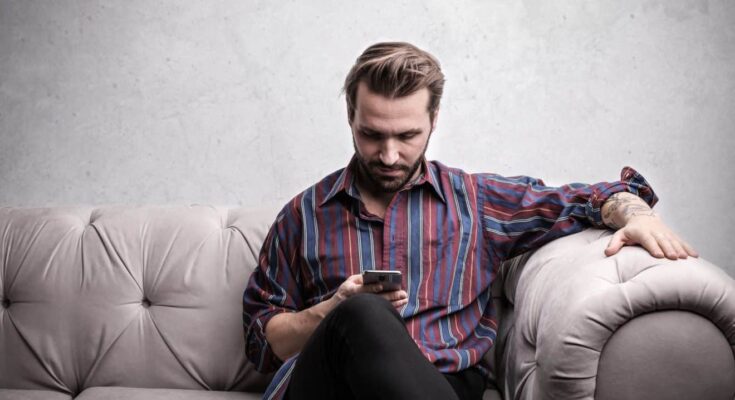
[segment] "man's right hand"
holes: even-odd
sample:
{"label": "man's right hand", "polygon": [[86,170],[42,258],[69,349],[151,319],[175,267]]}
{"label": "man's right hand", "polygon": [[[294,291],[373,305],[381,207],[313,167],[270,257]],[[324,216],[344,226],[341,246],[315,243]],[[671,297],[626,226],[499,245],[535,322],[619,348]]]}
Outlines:
{"label": "man's right hand", "polygon": [[323,318],[342,301],[358,293],[372,293],[382,297],[389,301],[397,308],[407,304],[407,294],[405,290],[384,291],[380,283],[363,285],[362,274],[349,276],[340,286],[331,298],[299,312],[285,312],[274,316],[266,325],[265,335],[277,357],[284,361],[289,357],[301,351],[306,342]]}
{"label": "man's right hand", "polygon": [[392,303],[394,307],[398,308],[408,303],[407,292],[403,290],[383,291],[382,284],[378,283],[367,284],[363,284],[363,278],[361,274],[357,274],[351,276],[341,284],[337,291],[333,296],[337,304],[354,295],[360,293],[371,293],[379,295]]}

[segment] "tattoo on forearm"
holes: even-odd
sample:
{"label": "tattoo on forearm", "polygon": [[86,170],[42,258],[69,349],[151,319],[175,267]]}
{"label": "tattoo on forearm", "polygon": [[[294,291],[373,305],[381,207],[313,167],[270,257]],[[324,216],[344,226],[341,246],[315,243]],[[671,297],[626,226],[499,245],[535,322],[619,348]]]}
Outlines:
{"label": "tattoo on forearm", "polygon": [[652,217],[657,215],[644,201],[636,196],[622,193],[616,193],[610,197],[606,203],[606,207],[603,216],[603,223],[607,226],[613,229],[621,229],[630,218],[638,216],[648,216]]}

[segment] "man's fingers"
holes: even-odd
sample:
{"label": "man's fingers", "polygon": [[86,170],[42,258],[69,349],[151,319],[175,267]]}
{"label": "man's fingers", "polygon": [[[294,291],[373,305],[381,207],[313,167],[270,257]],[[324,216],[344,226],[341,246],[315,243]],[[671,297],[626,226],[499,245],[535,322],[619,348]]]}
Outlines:
{"label": "man's fingers", "polygon": [[624,235],[622,230],[618,230],[613,236],[606,249],[605,250],[605,256],[611,256],[617,253],[624,245],[623,237]]}
{"label": "man's fingers", "polygon": [[684,249],[680,241],[676,239],[672,239],[670,242],[676,253],[678,258],[681,259],[686,259],[688,256],[687,252]]}
{"label": "man's fingers", "polygon": [[408,298],[394,301],[391,302],[394,307],[396,308],[401,307],[407,304],[408,302]]}
{"label": "man's fingers", "polygon": [[668,236],[664,235],[656,235],[655,238],[658,245],[664,253],[664,256],[670,260],[679,260],[679,253],[676,249],[676,247],[672,241]]}
{"label": "man's fingers", "polygon": [[366,284],[361,286],[359,291],[361,292],[368,293],[379,293],[383,291],[383,287],[382,284],[378,283],[372,283],[370,284]]}
{"label": "man's fingers", "polygon": [[391,302],[392,303],[394,307],[398,308],[403,306],[407,304],[408,303],[407,292],[403,290],[397,290],[399,291],[394,291],[389,293],[394,296]]}
{"label": "man's fingers", "polygon": [[674,238],[680,245],[688,256],[697,257],[699,256],[698,252],[690,245],[684,240],[679,237],[678,235],[674,234]]}
{"label": "man's fingers", "polygon": [[398,290],[394,291],[382,293],[381,292],[381,296],[387,300],[392,302],[397,301],[399,301],[407,298],[407,293],[403,290]]}
{"label": "man's fingers", "polygon": [[656,239],[652,236],[648,234],[642,241],[641,245],[653,256],[657,258],[664,258],[664,253],[658,243]]}
{"label": "man's fingers", "polygon": [[391,302],[392,305],[396,308],[404,306],[408,301],[407,296],[407,292],[403,290],[393,290],[395,291],[385,292],[380,294],[380,296]]}
{"label": "man's fingers", "polygon": [[685,250],[688,255],[694,257],[699,257],[699,253],[691,246],[686,242],[685,241],[681,241],[681,243]]}
{"label": "man's fingers", "polygon": [[605,250],[606,257],[616,254],[624,245],[630,245],[637,244],[642,246],[653,256],[657,258],[661,258],[665,257],[672,260],[685,259],[690,256],[695,257],[699,255],[689,244],[680,238],[677,234],[661,223],[644,224],[637,220],[635,226],[627,226],[616,231]]}
{"label": "man's fingers", "polygon": [[676,249],[671,241],[667,236],[661,234],[656,236],[655,237],[657,242],[659,246],[664,253],[665,257],[671,260],[675,260],[678,259],[678,253]]}

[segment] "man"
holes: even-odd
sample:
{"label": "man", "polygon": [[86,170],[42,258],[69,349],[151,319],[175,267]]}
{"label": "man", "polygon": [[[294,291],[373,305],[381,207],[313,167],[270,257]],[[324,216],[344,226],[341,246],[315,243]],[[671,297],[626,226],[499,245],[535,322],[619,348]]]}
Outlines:
{"label": "man", "polygon": [[[618,229],[604,253],[613,255],[624,245],[640,244],[656,257],[685,258],[697,253],[664,225],[650,207],[658,200],[644,178],[631,168],[623,169],[620,181],[590,185],[572,184],[557,188],[545,187],[542,181],[527,177],[508,178],[492,174],[469,174],[423,157],[437,122],[444,79],[437,60],[429,54],[407,43],[379,43],[364,50],[345,80],[348,120],[352,131],[355,153],[347,168],[334,172],[290,201],[279,214],[265,241],[256,271],[252,275],[243,298],[247,356],[264,373],[280,368],[266,393],[266,398],[311,399],[481,399],[484,390],[487,367],[481,358],[495,340],[497,326],[489,288],[499,264],[509,258],[590,226]],[[363,284],[361,271],[369,269],[402,271],[402,289],[383,292],[381,284]]]}

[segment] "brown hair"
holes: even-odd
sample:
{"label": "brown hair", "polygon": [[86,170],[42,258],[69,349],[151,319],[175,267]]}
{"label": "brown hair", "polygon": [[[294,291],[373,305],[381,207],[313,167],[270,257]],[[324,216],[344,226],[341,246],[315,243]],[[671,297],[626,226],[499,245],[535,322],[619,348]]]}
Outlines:
{"label": "brown hair", "polygon": [[365,82],[371,91],[390,98],[407,96],[421,89],[428,88],[430,93],[430,99],[427,107],[432,123],[439,106],[445,80],[438,61],[435,57],[411,44],[403,42],[384,42],[375,44],[367,48],[358,58],[345,79],[343,91],[346,95],[349,122],[352,123],[355,114],[357,90],[359,82]]}

